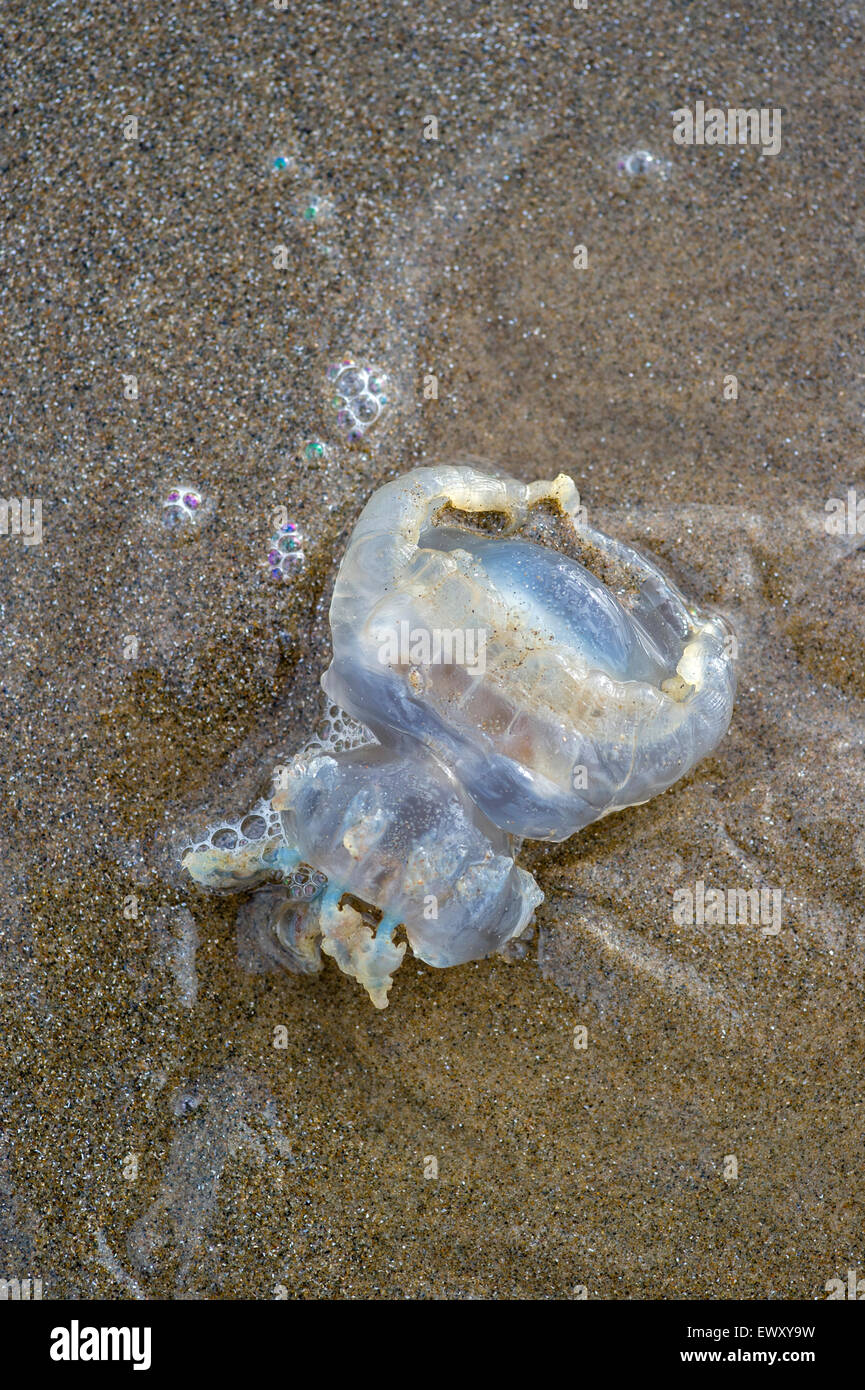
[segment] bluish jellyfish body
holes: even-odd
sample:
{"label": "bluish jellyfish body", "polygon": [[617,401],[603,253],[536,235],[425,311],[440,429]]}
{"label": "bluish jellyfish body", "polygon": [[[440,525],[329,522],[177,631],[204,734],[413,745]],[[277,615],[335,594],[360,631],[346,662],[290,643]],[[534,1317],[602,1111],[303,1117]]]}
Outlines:
{"label": "bluish jellyfish body", "polygon": [[369,731],[371,746],[350,751],[317,748],[295,758],[279,791],[260,814],[261,836],[221,845],[211,840],[188,850],[183,863],[205,886],[234,888],[276,878],[289,883],[300,865],[310,865],[327,883],[311,902],[288,897],[280,918],[298,969],[317,969],[323,949],[383,1007],[406,944],[395,939],[402,927],[415,954],[434,966],[453,965],[502,951],[525,936],[542,895],[533,878],[514,863],[522,837],[560,841],[604,814],[647,800],[676,781],[715,746],[730,722],[735,685],[726,624],[690,606],[655,566],[630,548],[587,526],[571,479],[528,485],[464,466],[420,469],[377,490],[356,524],[336,580],[330,611],[334,659],[321,681],[330,698]]}

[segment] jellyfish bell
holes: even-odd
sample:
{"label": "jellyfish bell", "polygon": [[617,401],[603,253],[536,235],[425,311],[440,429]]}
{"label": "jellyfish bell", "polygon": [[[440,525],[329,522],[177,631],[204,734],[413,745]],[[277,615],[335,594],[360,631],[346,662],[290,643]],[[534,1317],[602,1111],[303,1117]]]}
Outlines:
{"label": "jellyfish bell", "polygon": [[[563,840],[604,814],[645,801],[673,784],[712,749],[729,726],[736,680],[724,621],[692,606],[658,568],[630,547],[588,526],[573,481],[563,474],[549,483],[523,483],[468,467],[423,468],[387,484],[373,495],[354,529],[336,581],[331,608],[333,659],[321,682],[329,697],[372,730],[383,745],[406,753],[418,744],[448,767],[493,824],[515,835],[546,840]],[[442,632],[483,632],[484,662],[382,660],[381,631]],[[538,511],[560,523],[540,528],[532,523]]]}

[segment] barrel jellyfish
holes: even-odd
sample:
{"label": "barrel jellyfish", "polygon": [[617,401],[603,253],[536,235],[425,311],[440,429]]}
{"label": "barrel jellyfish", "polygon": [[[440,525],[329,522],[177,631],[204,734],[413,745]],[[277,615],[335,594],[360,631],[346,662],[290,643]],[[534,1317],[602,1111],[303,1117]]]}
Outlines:
{"label": "barrel jellyfish", "polygon": [[735,690],[730,633],[725,621],[691,605],[655,565],[628,546],[589,526],[570,477],[527,484],[465,465],[420,468],[377,489],[355,525],[335,581],[330,615],[334,656],[321,681],[327,696],[362,728],[359,747],[335,747],[318,740],[281,769],[274,795],[237,824],[220,826],[185,851],[183,865],[201,886],[236,891],[265,884],[274,929],[293,969],[320,970],[324,951],[383,1008],[406,946],[431,966],[444,967],[499,953],[517,955],[544,894],[516,860],[523,838],[560,842],[606,814],[646,801],[668,788],[711,751],[729,726]]}

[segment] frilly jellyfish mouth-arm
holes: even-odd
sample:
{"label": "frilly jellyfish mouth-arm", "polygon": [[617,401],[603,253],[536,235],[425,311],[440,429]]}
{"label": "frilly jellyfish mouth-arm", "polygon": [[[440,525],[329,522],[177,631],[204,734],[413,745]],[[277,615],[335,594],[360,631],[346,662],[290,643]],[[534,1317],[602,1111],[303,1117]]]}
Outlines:
{"label": "frilly jellyfish mouth-arm", "polygon": [[[272,797],[271,808],[280,818],[281,838],[262,840],[260,851],[240,843],[234,850],[203,845],[188,850],[183,864],[197,882],[211,888],[254,886],[269,878],[290,881],[300,862],[313,865],[327,884],[308,901],[295,891],[292,947],[309,963],[316,944],[365,987],[376,1006],[385,1008],[392,977],[406,949],[392,940],[396,926],[403,926],[415,956],[441,968],[488,956],[523,935],[542,896],[532,876],[515,865],[510,837],[489,822],[445,769],[419,751],[407,758],[375,745],[348,752],[298,754],[288,767],[284,787]],[[373,914],[362,913],[355,904],[374,909]],[[381,916],[376,924],[367,919],[376,912]]]}
{"label": "frilly jellyfish mouth-arm", "polygon": [[[334,658],[321,683],[333,701],[371,731],[378,743],[348,751],[320,747],[297,755],[279,792],[252,815],[261,831],[253,843],[227,826],[183,858],[192,877],[208,887],[234,889],[280,878],[286,885],[276,928],[295,968],[312,973],[329,954],[382,1008],[407,945],[394,937],[402,927],[415,955],[434,966],[448,966],[505,951],[526,935],[542,895],[532,876],[515,864],[519,837],[561,841],[597,818],[665,791],[714,747],[730,723],[735,684],[727,624],[689,604],[656,566],[629,547],[587,526],[573,482],[567,476],[528,485],[466,466],[420,469],[380,488],[362,510],[337,576],[330,612]],[[307,901],[295,882],[303,864],[317,874],[315,894]]]}

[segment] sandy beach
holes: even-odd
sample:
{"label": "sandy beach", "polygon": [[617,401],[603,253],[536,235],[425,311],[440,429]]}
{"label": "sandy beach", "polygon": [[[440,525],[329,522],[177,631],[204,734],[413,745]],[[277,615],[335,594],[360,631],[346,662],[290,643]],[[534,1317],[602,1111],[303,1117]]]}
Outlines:
{"label": "sandy beach", "polygon": [[[41,535],[0,534],[4,806],[0,828],[0,1276],[41,1279],[45,1297],[117,1299],[821,1299],[830,1280],[864,1268],[863,1097],[865,955],[865,551],[862,74],[865,5],[779,1],[735,13],[717,2],[559,6],[499,1],[238,4],[8,8],[3,66],[0,417],[3,498],[40,501]],[[407,957],[382,1013],[330,961],[316,979],[285,973],[237,931],[242,897],[204,894],[179,869],[180,848],[214,822],[245,813],[322,720],[331,586],[354,521],[375,487],[415,466],[478,459],[526,481],[571,474],[593,524],[648,554],[696,602],[722,612],[738,635],[738,694],[730,731],[711,756],[660,798],[602,820],[563,844],[526,843],[520,857],[546,895],[528,954],[439,970]],[[780,147],[676,144],[672,111],[695,104],[780,111]],[[378,368],[388,387],[380,419],[354,444],[337,422],[326,368],[346,357]],[[775,891],[778,917],[759,922],[676,920],[677,891]],[[304,558],[275,582],[266,558],[280,507],[300,530]],[[199,500],[169,526],[171,490]],[[844,526],[826,527],[830,499],[843,503]]]}

